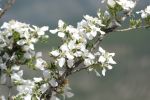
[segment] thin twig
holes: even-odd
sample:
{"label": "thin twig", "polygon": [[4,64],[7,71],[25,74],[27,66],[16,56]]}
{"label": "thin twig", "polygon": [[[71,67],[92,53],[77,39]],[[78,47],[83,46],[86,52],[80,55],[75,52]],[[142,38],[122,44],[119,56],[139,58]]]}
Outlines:
{"label": "thin twig", "polygon": [[146,25],[146,26],[135,27],[123,29],[117,30],[114,31],[118,32],[123,32],[132,30],[144,28],[149,28],[150,26],[150,25]]}
{"label": "thin twig", "polygon": [[17,0],[8,0],[8,1],[4,6],[4,7],[0,12],[0,18],[2,18],[2,17],[12,6],[15,2]]}

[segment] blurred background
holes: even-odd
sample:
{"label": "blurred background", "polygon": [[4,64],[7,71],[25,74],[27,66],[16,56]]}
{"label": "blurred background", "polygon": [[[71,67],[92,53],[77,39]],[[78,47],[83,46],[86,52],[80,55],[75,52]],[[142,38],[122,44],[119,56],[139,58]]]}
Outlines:
{"label": "blurred background", "polygon": [[[106,50],[110,52],[116,52],[114,59],[117,63],[111,71],[107,71],[106,77],[97,78],[94,73],[88,73],[84,71],[73,75],[70,78],[70,84],[72,91],[75,95],[74,97],[66,100],[150,100],[150,43],[150,29],[148,30],[135,30],[121,33],[117,32],[110,34],[104,40],[101,45]],[[1,26],[4,21],[8,21],[14,19],[31,24],[34,24],[39,26],[48,25],[52,29],[56,28],[58,20],[61,19],[67,23],[76,26],[76,23],[80,21],[83,17],[83,15],[88,14],[96,17],[96,13],[99,8],[103,9],[106,5],[102,5],[100,0],[16,0],[16,2],[13,6],[3,17],[0,21]],[[37,51],[44,51],[44,57],[47,58],[47,53],[52,49],[56,47],[61,44],[57,36],[49,34],[50,36],[48,43],[44,44],[40,43],[36,45]],[[134,9],[139,10],[150,4],[150,0],[139,0],[137,7]],[[7,0],[0,0],[0,8],[4,4]],[[27,78],[32,76],[30,72],[26,72],[25,75]],[[7,90],[1,86],[0,90],[0,94]]]}

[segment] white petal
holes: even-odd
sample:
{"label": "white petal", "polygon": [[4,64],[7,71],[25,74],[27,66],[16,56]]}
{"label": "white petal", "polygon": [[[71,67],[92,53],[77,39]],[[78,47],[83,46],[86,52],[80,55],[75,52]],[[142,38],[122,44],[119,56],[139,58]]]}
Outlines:
{"label": "white petal", "polygon": [[46,60],[45,62],[42,58],[38,58],[37,60],[36,58],[36,62],[35,67],[41,70],[44,70],[45,66],[47,65]]}
{"label": "white petal", "polygon": [[24,55],[25,58],[27,59],[31,59],[32,58],[32,54],[28,52],[27,51]]}
{"label": "white petal", "polygon": [[84,64],[87,66],[89,66],[93,63],[91,59],[84,59]]}
{"label": "white petal", "polygon": [[99,72],[96,70],[94,70],[96,74],[96,76],[100,77],[101,76]]}
{"label": "white petal", "polygon": [[105,51],[102,47],[99,47],[99,50],[102,54],[106,52]]}
{"label": "white petal", "polygon": [[31,50],[34,50],[34,45],[31,43],[30,42],[29,47]]}
{"label": "white petal", "polygon": [[24,100],[31,100],[31,96],[32,97],[30,94],[26,94],[28,95],[24,96]]}
{"label": "white petal", "polygon": [[61,45],[60,49],[64,52],[69,51],[69,49],[66,43],[62,44],[64,45]]}
{"label": "white petal", "polygon": [[111,7],[115,7],[116,3],[114,0],[107,0],[107,4]]}
{"label": "white petal", "polygon": [[59,20],[58,22],[58,26],[59,28],[63,28],[65,24],[62,20]]}
{"label": "white petal", "polygon": [[103,36],[105,33],[105,32],[100,30],[100,32]]}
{"label": "white petal", "polygon": [[40,28],[42,31],[46,31],[50,28],[48,26],[44,26]]}
{"label": "white petal", "polygon": [[107,69],[103,68],[102,73],[103,76],[105,76],[106,70]]}
{"label": "white petal", "polygon": [[75,48],[75,43],[76,41],[71,40],[68,44],[68,48],[71,50]]}
{"label": "white petal", "polygon": [[93,38],[92,34],[90,33],[86,33],[87,39],[92,40]]}
{"label": "white petal", "polygon": [[58,32],[58,29],[53,29],[55,30],[50,30],[50,33],[54,34]]}
{"label": "white petal", "polygon": [[98,60],[99,62],[104,63],[106,60],[107,59],[103,56],[100,56]]}
{"label": "white petal", "polygon": [[22,70],[17,73],[13,73],[11,76],[12,81],[13,80],[18,80],[19,81],[23,78],[21,78],[23,74],[23,71]]}
{"label": "white petal", "polygon": [[111,56],[108,60],[108,63],[112,64],[116,64],[116,63],[112,58]]}
{"label": "white petal", "polygon": [[65,33],[61,32],[58,32],[58,36],[62,38],[66,37],[65,36]]}
{"label": "white petal", "polygon": [[109,55],[113,57],[114,55],[115,57],[115,53],[109,53]]}
{"label": "white petal", "polygon": [[8,29],[9,27],[9,23],[6,22],[5,21],[1,27],[1,29],[5,29],[4,28]]}
{"label": "white petal", "polygon": [[42,78],[33,78],[35,82],[39,82],[43,80]]}
{"label": "white petal", "polygon": [[49,85],[50,84],[43,84],[40,89],[42,92],[43,93],[48,89]]}
{"label": "white petal", "polygon": [[20,66],[14,65],[13,67],[12,65],[12,70],[18,71],[20,68]]}
{"label": "white petal", "polygon": [[33,43],[35,43],[39,40],[36,38],[31,38],[31,40],[29,40]]}
{"label": "white petal", "polygon": [[59,67],[63,67],[63,66],[65,63],[65,58],[61,57],[63,58],[58,59],[58,61]]}
{"label": "white petal", "polygon": [[68,59],[74,59],[74,56],[68,52],[66,52],[66,55]]}
{"label": "white petal", "polygon": [[17,44],[22,46],[23,45],[28,42],[25,41],[27,40],[21,40],[17,41]]}
{"label": "white petal", "polygon": [[113,67],[111,65],[108,65],[107,67],[110,71]]}
{"label": "white petal", "polygon": [[27,51],[31,48],[27,45],[25,45],[22,47],[24,51]]}
{"label": "white petal", "polygon": [[73,67],[74,61],[75,60],[70,60],[72,59],[68,60],[67,59],[67,64],[69,68]]}
{"label": "white petal", "polygon": [[91,35],[94,37],[97,35],[97,32],[95,31],[90,33],[92,34]]}
{"label": "white petal", "polygon": [[59,50],[55,50],[49,53],[53,54],[52,55],[56,57],[59,56],[60,52],[59,54]]}
{"label": "white petal", "polygon": [[75,95],[71,92],[66,92],[65,95],[69,98],[73,97]]}
{"label": "white petal", "polygon": [[91,53],[89,53],[88,56],[90,59],[95,59],[95,56]]}
{"label": "white petal", "polygon": [[82,52],[80,51],[78,51],[74,53],[74,56],[79,57],[83,56],[82,55]]}
{"label": "white petal", "polygon": [[20,70],[20,71],[16,73],[21,77],[23,76],[23,70]]}

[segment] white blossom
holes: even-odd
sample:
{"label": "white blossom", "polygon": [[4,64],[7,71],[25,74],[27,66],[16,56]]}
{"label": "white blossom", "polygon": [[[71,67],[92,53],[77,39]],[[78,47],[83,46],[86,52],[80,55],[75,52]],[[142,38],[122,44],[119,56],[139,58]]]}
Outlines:
{"label": "white blossom", "polygon": [[122,7],[125,11],[129,11],[133,9],[135,7],[136,3],[136,1],[130,0],[116,0],[117,3],[122,6]]}
{"label": "white blossom", "polygon": [[44,35],[47,30],[48,32],[49,27],[48,26],[44,26],[40,28],[34,25],[33,25],[35,32],[38,32],[36,33],[40,36]]}
{"label": "white blossom", "polygon": [[73,53],[72,55],[70,52],[66,52],[66,57],[69,59],[74,59]]}
{"label": "white blossom", "polygon": [[14,80],[21,81],[22,79],[23,74],[23,70],[18,71],[17,73],[13,73],[11,76],[11,79]]}
{"label": "white blossom", "polygon": [[30,80],[22,80],[22,85],[18,85],[17,88],[17,92],[18,90],[19,94],[25,94],[23,93],[28,94],[32,94],[32,89],[33,89],[35,85],[34,82],[33,82]]}
{"label": "white blossom", "polygon": [[65,63],[65,58],[61,57],[63,58],[59,58],[58,61],[57,59],[59,67],[63,67],[63,66]]}
{"label": "white blossom", "polygon": [[107,4],[111,7],[113,7],[111,8],[115,7],[116,3],[116,1],[114,0],[107,0]]}
{"label": "white blossom", "polygon": [[44,69],[47,65],[46,60],[45,62],[42,58],[38,58],[37,60],[36,58],[36,62],[35,67],[41,70],[45,70]]}
{"label": "white blossom", "polygon": [[84,64],[87,66],[89,66],[93,64],[94,63],[93,60],[92,60],[88,58],[84,59]]}
{"label": "white blossom", "polygon": [[99,56],[98,59],[98,63],[100,63],[103,69],[102,70],[102,75],[105,76],[106,70],[106,68],[110,70],[111,69],[112,69],[111,63],[112,64],[116,64],[116,63],[113,59],[112,57],[115,56],[115,53],[111,53],[107,52],[101,47],[99,47],[99,52],[97,52],[96,51],[95,56]]}
{"label": "white blossom", "polygon": [[62,52],[68,52],[69,50],[67,43],[65,43],[62,45],[61,46],[60,48]]}
{"label": "white blossom", "polygon": [[148,18],[146,17],[150,16],[150,5],[146,7],[145,10],[142,10],[135,13],[139,14],[140,13],[142,18]]}

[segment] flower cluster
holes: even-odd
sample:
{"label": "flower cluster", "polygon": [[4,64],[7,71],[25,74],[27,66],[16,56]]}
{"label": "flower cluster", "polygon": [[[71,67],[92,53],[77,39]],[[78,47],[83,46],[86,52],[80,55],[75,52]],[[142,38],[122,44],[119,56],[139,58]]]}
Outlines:
{"label": "flower cluster", "polygon": [[19,49],[18,48],[23,52],[24,52],[24,58],[28,59],[32,58],[35,53],[33,52],[34,50],[34,45],[39,39],[44,37],[46,38],[49,36],[45,35],[45,31],[49,30],[48,29],[48,28],[49,27],[45,26],[41,28],[37,28],[39,27],[33,25],[31,28],[29,24],[21,23],[17,21],[12,20],[12,21],[8,22],[10,23],[5,22],[1,27],[0,36],[0,46],[2,49],[1,51],[5,49],[11,50],[15,49]]}
{"label": "flower cluster", "polygon": [[[84,16],[84,19],[77,23],[77,26],[75,27],[71,25],[67,25],[64,21],[60,20],[58,22],[58,28],[49,31],[53,34],[56,34],[62,39],[63,43],[58,48],[51,51],[50,54],[51,59],[49,63],[42,59],[42,52],[35,52],[34,48],[34,44],[38,42],[39,40],[45,38],[49,38],[44,32],[48,31],[48,27],[44,26],[40,28],[36,26],[23,23],[13,20],[9,22],[5,22],[1,27],[0,33],[0,58],[1,84],[6,84],[6,83],[10,77],[11,85],[15,85],[18,92],[17,96],[13,96],[13,99],[18,100],[18,99],[25,100],[37,99],[36,100],[44,99],[50,92],[51,96],[50,100],[59,100],[56,94],[60,94],[66,97],[71,97],[74,95],[70,91],[71,89],[67,80],[67,75],[74,73],[81,69],[86,69],[89,71],[94,71],[97,76],[105,76],[106,70],[109,70],[113,68],[111,65],[117,63],[113,59],[115,53],[110,53],[104,50],[97,42],[101,41],[107,33],[104,31],[110,26],[111,22],[111,15],[109,10],[104,12],[98,11],[98,17],[94,17],[87,15]],[[27,65],[33,69],[38,69],[43,72],[43,76],[39,77],[35,77],[29,80],[23,78],[23,71],[21,67],[23,65]],[[120,1],[116,1],[113,3],[117,3],[121,5]],[[109,5],[112,1],[108,0]]]}
{"label": "flower cluster", "polygon": [[[110,69],[108,70],[112,69],[111,63],[112,64],[116,64],[116,62],[111,58],[116,55],[114,54],[116,53],[111,53],[107,52],[103,49],[100,47],[99,48],[98,52],[95,53],[94,55],[95,55],[97,59],[96,58],[96,63],[94,64],[98,65],[96,64],[100,64],[100,65],[102,68],[102,75],[105,76],[106,69]],[[93,70],[94,69],[97,75],[100,76],[100,74],[92,67],[88,70]]]}
{"label": "flower cluster", "polygon": [[[31,27],[29,24],[23,23],[13,20],[12,19],[9,23],[5,22],[4,23],[0,28],[0,73],[1,78],[0,83],[4,85],[15,85],[17,86],[17,91],[18,89],[19,95],[27,95],[27,98],[29,97],[29,94],[33,93],[32,92],[32,88],[34,88],[35,84],[36,81],[26,80],[25,81],[22,77],[23,75],[23,71],[20,67],[23,65],[28,65],[33,60],[35,60],[35,69],[39,69],[42,70],[46,66],[46,62],[41,58],[41,52],[36,53],[34,50],[34,44],[38,42],[40,40],[38,39],[48,38],[48,36],[44,34],[48,29],[47,25],[40,28],[39,27],[32,25]],[[12,81],[9,84],[8,83],[8,81]],[[26,99],[25,98],[26,98],[25,96],[24,98],[26,100],[28,100],[30,99]]]}
{"label": "flower cluster", "polygon": [[[74,94],[70,92],[72,90],[69,86],[68,76],[74,73],[85,69],[88,71],[94,71],[97,76],[105,76],[107,70],[111,70],[113,67],[112,65],[117,63],[113,59],[116,53],[110,53],[104,50],[100,45],[100,44],[104,37],[106,35],[110,32],[112,32],[120,27],[122,22],[132,13],[132,11],[136,4],[136,1],[130,0],[103,0],[103,2],[106,1],[108,9],[104,12],[99,10],[96,17],[88,16],[90,15],[85,15],[83,19],[79,22],[78,22],[76,27],[71,25],[67,25],[64,21],[60,20],[58,22],[58,28],[50,31],[48,26],[38,27],[34,25],[31,25],[13,20],[4,23],[0,28],[0,85],[3,85],[7,87],[11,90],[10,88],[15,87],[18,92],[15,96],[11,96],[14,95],[10,93],[10,99],[15,100],[60,100],[57,95],[62,95],[65,99],[66,97],[71,98]],[[48,35],[44,34],[48,31],[53,34],[57,34],[61,39],[62,43],[58,48],[54,49],[49,53],[50,57],[49,63],[42,59],[42,52],[35,52],[34,44],[43,39],[47,39]],[[23,72],[23,65],[29,66],[29,68],[40,71],[42,73],[41,77],[33,77],[33,79],[24,79]],[[147,8],[138,12],[148,25],[150,24],[150,6],[147,6]],[[130,22],[130,26],[133,27],[125,30],[128,30],[138,28],[143,24],[141,19],[136,20],[131,18]],[[5,96],[0,96],[0,100],[6,100]],[[4,11],[1,9],[0,7],[0,11]]]}
{"label": "flower cluster", "polygon": [[[101,37],[102,38],[105,34],[105,32],[101,29],[106,26],[103,24],[101,19],[97,17],[94,18],[88,15],[85,15],[83,20],[77,24],[77,28],[74,27],[70,25],[67,26],[62,20],[59,20],[58,24],[58,28],[53,30],[50,30],[50,32],[54,34],[58,32],[58,36],[62,38],[64,42],[65,43],[61,45],[59,49],[54,50],[50,52],[51,55],[54,59],[56,66],[58,65],[60,68],[64,67],[73,68],[77,66],[73,63],[77,62],[78,59],[83,59],[83,60],[85,67],[89,67],[91,69],[97,70],[93,68],[92,67],[92,66],[98,64],[104,69],[106,68],[104,67],[109,67],[109,64],[115,64],[114,60],[112,63],[110,60],[105,60],[108,59],[113,59],[111,58],[115,55],[109,56],[112,54],[107,53],[103,50],[99,50],[99,53],[93,53],[88,47],[89,41],[91,41],[97,37]],[[101,57],[97,62],[97,56],[103,57],[103,60],[101,60]],[[105,75],[104,72],[103,75]]]}
{"label": "flower cluster", "polygon": [[116,0],[117,3],[122,6],[122,7],[125,11],[129,11],[133,9],[135,6],[136,4],[137,3],[132,0]]}
{"label": "flower cluster", "polygon": [[[76,28],[71,25],[67,25],[64,21],[60,20],[58,22],[58,28],[49,31],[53,34],[56,34],[56,32],[61,39],[62,39],[63,43],[58,49],[52,50],[50,53],[51,58],[52,56],[54,66],[58,66],[60,70],[71,69],[80,69],[80,66],[76,65],[77,62],[81,60],[83,62],[84,66],[83,68],[85,68],[89,70],[90,71],[95,71],[98,76],[100,76],[100,75],[97,70],[98,69],[102,70],[102,75],[105,76],[106,68],[111,69],[112,69],[111,63],[112,64],[116,64],[116,63],[112,58],[114,55],[114,53],[109,53],[104,50],[100,47],[99,48],[98,52],[92,50],[93,46],[89,47],[90,43],[95,40],[93,39],[99,38],[97,39],[103,38],[106,33],[102,30],[107,27],[103,24],[103,20],[106,18],[102,18],[102,16],[100,12],[98,13],[98,17],[94,17],[87,15],[84,16],[84,19],[79,22],[78,23]],[[107,15],[109,15],[109,12],[107,12]],[[70,95],[67,95],[67,97],[70,97]],[[57,79],[55,79],[56,84]],[[66,73],[64,72],[62,71],[62,73]],[[65,92],[66,91],[62,92],[65,93]]]}
{"label": "flower cluster", "polygon": [[136,13],[140,14],[138,13],[140,13],[142,18],[148,18],[146,17],[150,16],[150,5],[146,7],[145,10],[142,10]]}
{"label": "flower cluster", "polygon": [[129,11],[131,11],[135,6],[136,4],[137,3],[132,0],[107,0],[107,4],[111,7],[114,8],[117,4],[121,6],[123,9],[124,10],[128,12]]}

